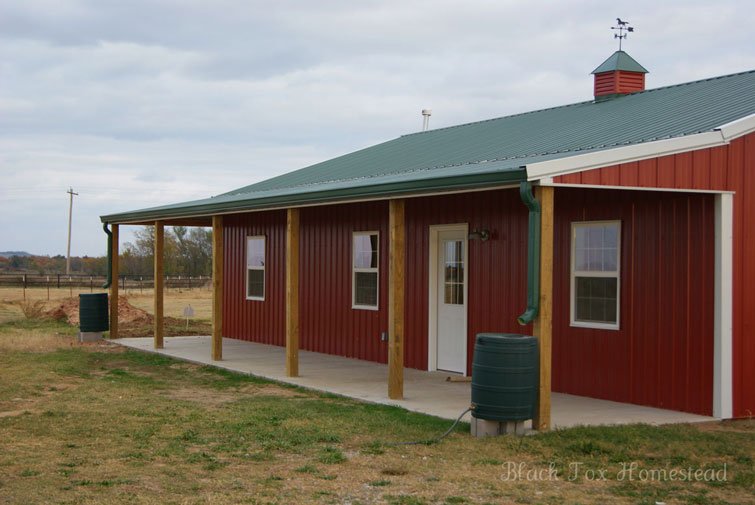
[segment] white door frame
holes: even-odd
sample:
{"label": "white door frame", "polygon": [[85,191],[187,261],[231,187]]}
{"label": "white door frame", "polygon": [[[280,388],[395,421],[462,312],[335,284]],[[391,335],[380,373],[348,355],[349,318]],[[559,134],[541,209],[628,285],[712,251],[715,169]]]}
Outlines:
{"label": "white door frame", "polygon": [[[429,226],[429,256],[428,285],[428,371],[437,371],[437,346],[438,330],[437,326],[438,282],[438,258],[439,254],[438,245],[439,232],[448,231],[463,231],[465,236],[464,247],[465,276],[464,289],[465,310],[464,319],[465,337],[468,330],[468,296],[469,274],[468,243],[468,223],[454,223],[456,224],[433,225]],[[467,363],[468,349],[468,338],[465,338],[464,353],[464,363]],[[468,375],[465,369],[464,376]]]}

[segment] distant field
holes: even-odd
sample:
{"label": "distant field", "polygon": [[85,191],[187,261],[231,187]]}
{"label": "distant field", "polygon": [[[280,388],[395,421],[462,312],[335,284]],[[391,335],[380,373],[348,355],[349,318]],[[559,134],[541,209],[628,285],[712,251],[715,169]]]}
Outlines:
{"label": "distant field", "polygon": [[[106,291],[99,289],[63,289],[49,288],[49,295],[47,288],[29,288],[25,290],[21,288],[0,287],[0,323],[24,319],[21,303],[43,302],[44,310],[51,310],[65,300],[83,293],[101,293]],[[165,291],[164,310],[166,316],[183,320],[184,308],[190,305],[195,312],[191,322],[209,322],[211,318],[211,302],[212,292],[206,289],[194,288],[190,290],[184,289],[169,289]],[[126,298],[130,304],[153,315],[154,298],[152,289],[137,290],[121,290],[120,296]]]}

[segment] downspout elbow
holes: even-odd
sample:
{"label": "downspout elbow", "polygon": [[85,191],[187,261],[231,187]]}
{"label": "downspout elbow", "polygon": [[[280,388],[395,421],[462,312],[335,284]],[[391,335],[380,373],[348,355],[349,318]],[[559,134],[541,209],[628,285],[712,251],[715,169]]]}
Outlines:
{"label": "downspout elbow", "polygon": [[527,281],[527,306],[524,312],[517,318],[517,322],[521,325],[525,325],[530,323],[535,320],[539,312],[540,264],[541,214],[541,208],[539,203],[534,196],[532,192],[532,186],[530,182],[525,181],[520,183],[520,196],[522,201],[529,210],[528,223]]}
{"label": "downspout elbow", "polygon": [[102,289],[107,289],[111,287],[112,281],[112,257],[113,249],[112,236],[112,232],[108,228],[108,223],[103,223],[103,231],[108,235],[107,242],[107,269],[106,282],[102,285]]}

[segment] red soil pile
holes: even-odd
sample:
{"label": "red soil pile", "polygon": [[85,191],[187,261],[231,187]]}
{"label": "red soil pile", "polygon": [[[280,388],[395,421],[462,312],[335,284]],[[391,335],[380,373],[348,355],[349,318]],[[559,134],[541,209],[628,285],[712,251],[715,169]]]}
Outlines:
{"label": "red soil pile", "polygon": [[[153,316],[141,309],[135,307],[129,303],[125,297],[119,297],[118,306],[119,321],[124,324],[149,325],[153,323]],[[79,298],[68,298],[56,307],[46,312],[45,316],[60,320],[66,320],[71,326],[79,326]]]}

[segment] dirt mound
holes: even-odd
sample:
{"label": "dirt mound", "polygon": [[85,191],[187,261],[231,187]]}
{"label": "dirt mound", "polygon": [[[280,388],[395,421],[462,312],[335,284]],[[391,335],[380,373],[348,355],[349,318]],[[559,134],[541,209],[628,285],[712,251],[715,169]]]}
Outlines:
{"label": "dirt mound", "polygon": [[[118,308],[119,322],[126,324],[152,324],[153,316],[145,311],[134,306],[129,303],[126,297],[119,297],[118,304]],[[68,298],[61,303],[56,307],[46,312],[45,315],[52,318],[60,320],[65,320],[74,327],[79,325],[79,298]]]}

